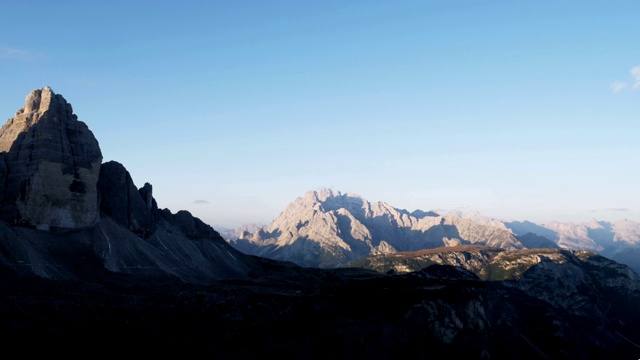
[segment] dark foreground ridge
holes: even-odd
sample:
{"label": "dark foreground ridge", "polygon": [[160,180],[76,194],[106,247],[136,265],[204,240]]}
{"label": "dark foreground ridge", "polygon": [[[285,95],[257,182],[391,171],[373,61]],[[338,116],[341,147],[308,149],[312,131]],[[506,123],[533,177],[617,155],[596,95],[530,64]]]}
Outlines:
{"label": "dark foreground ridge", "polygon": [[[3,277],[0,298],[0,323],[5,351],[19,351],[21,355],[63,355],[73,358],[85,357],[87,349],[108,356],[170,356],[184,359],[205,356],[221,359],[238,359],[263,357],[325,359],[392,359],[396,358],[423,359],[441,356],[500,359],[526,358],[535,359],[623,359],[637,357],[640,350],[636,346],[640,332],[636,298],[591,298],[597,307],[606,306],[606,316],[575,313],[500,282],[481,281],[474,274],[457,267],[434,265],[418,272],[393,276],[354,269],[332,270],[306,269],[275,263],[263,263],[259,272],[243,279],[221,280],[211,285],[196,285],[168,279],[121,276],[117,284],[57,281],[38,278]],[[584,296],[591,297],[594,293],[586,288]]]}

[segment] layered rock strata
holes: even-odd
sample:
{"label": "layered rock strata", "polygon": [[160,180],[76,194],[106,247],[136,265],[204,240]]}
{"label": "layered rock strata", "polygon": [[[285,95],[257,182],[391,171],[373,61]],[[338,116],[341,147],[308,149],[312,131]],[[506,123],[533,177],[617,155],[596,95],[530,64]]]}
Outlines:
{"label": "layered rock strata", "polygon": [[10,224],[26,225],[45,230],[52,228],[74,229],[94,225],[99,219],[99,211],[97,185],[102,158],[98,142],[85,123],[79,121],[70,104],[60,95],[54,93],[50,87],[32,91],[26,98],[25,105],[0,128],[0,218]]}

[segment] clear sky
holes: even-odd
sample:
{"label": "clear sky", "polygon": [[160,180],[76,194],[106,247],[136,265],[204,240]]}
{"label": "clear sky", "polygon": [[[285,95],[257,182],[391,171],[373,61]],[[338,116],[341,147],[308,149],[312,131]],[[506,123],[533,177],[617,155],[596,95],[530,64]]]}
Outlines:
{"label": "clear sky", "polygon": [[239,1],[0,1],[0,115],[6,120],[13,116],[31,90],[48,86],[68,100],[81,121],[86,122],[100,143],[104,161],[116,160],[126,166],[138,188],[151,182],[158,205],[174,212],[186,210],[218,229],[248,223],[269,223],[292,201],[310,190],[327,187],[409,210],[476,209],[486,216],[535,222],[640,219],[640,1],[356,1]]}

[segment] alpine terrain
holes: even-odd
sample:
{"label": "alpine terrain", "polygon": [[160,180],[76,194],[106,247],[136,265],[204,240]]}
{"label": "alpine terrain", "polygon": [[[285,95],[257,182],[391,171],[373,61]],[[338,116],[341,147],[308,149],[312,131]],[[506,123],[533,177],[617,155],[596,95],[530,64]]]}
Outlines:
{"label": "alpine terrain", "polygon": [[636,272],[640,271],[640,224],[627,220],[611,222],[593,220],[583,224],[553,222],[541,225],[530,222],[506,221],[483,216],[476,211],[462,212],[456,211],[440,214],[433,211],[416,210],[412,212],[394,207],[384,202],[371,202],[358,195],[329,189],[308,192],[288,205],[268,226],[239,229],[223,234],[230,244],[243,252],[280,260],[291,261],[304,267],[329,267],[344,266],[354,260],[369,256],[461,245],[479,245],[512,250],[535,248],[559,248],[573,250],[588,250],[631,266]]}
{"label": "alpine terrain", "polygon": [[530,224],[506,223],[477,216],[398,210],[384,203],[371,203],[355,195],[326,190],[310,193],[295,201],[268,227],[241,233],[232,246],[214,229],[183,209],[175,212],[157,205],[150,182],[137,188],[123,164],[113,161],[104,162],[98,141],[62,96],[47,87],[28,93],[24,106],[0,128],[0,328],[5,356],[85,358],[97,354],[104,357],[244,359],[248,358],[311,359],[422,359],[434,357],[502,359],[635,359],[640,357],[640,278],[630,267],[594,253],[600,249],[572,250],[563,247],[588,238],[608,251],[602,240],[618,246],[628,234],[637,234],[633,224],[595,223],[571,232],[558,225],[534,233]]}

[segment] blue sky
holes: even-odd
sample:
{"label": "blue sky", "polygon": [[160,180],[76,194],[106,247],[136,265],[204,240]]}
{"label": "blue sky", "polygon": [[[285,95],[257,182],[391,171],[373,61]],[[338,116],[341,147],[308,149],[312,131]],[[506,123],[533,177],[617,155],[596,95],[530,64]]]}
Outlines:
{"label": "blue sky", "polygon": [[310,190],[328,187],[409,210],[476,209],[486,216],[535,222],[640,219],[640,32],[639,1],[124,1],[0,1],[0,113],[8,120],[24,103],[25,96],[34,89],[49,86],[73,105],[75,114],[90,127],[100,144],[105,161],[116,160],[127,168],[138,187],[151,182],[158,205],[172,211],[187,210],[216,228],[270,222],[292,201]]}

